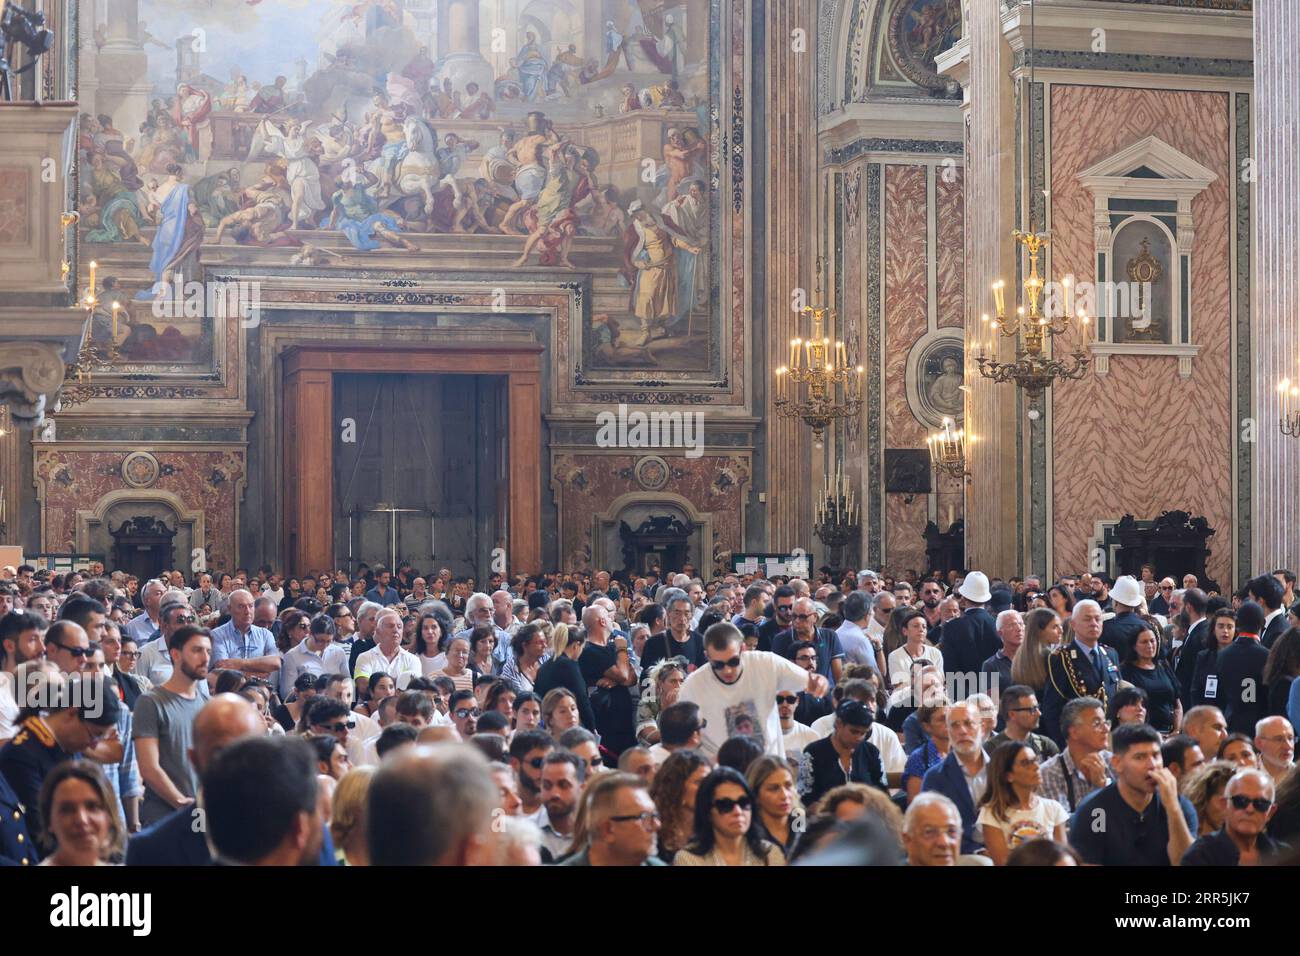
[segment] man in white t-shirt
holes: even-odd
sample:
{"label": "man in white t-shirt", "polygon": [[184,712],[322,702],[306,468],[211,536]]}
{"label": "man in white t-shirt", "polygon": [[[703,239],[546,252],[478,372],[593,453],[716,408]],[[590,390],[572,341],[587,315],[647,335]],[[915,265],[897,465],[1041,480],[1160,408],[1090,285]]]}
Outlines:
{"label": "man in white t-shirt", "polygon": [[398,690],[404,690],[412,678],[422,676],[422,669],[419,659],[413,654],[401,648],[402,622],[399,613],[391,608],[384,608],[376,617],[375,635],[378,645],[362,653],[357,659],[354,676],[358,680],[364,678],[368,680],[373,674],[384,673],[392,677]]}
{"label": "man in white t-shirt", "polygon": [[805,671],[796,664],[773,653],[758,651],[743,652],[743,637],[738,628],[728,622],[722,622],[709,628],[703,638],[708,666],[699,668],[684,681],[678,699],[698,703],[703,721],[701,751],[712,758],[737,726],[747,726],[769,754],[785,756],[784,740],[776,702],[777,693],[807,691],[817,697],[825,696],[830,691],[826,678],[816,673]]}
{"label": "man in white t-shirt", "polygon": [[795,721],[794,714],[799,702],[798,694],[792,692],[781,691],[776,695],[777,709],[784,739],[786,757],[796,756],[802,752],[804,747],[821,738],[819,734],[810,726]]}

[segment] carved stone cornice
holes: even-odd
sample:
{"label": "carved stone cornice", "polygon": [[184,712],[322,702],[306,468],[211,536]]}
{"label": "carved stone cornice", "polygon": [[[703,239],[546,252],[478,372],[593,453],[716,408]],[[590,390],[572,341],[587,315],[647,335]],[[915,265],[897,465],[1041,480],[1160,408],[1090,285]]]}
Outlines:
{"label": "carved stone cornice", "polygon": [[24,428],[32,428],[43,424],[46,412],[54,407],[65,376],[66,363],[75,358],[85,333],[88,320],[84,311],[74,309],[34,308],[0,308],[0,403],[6,404],[15,423]]}

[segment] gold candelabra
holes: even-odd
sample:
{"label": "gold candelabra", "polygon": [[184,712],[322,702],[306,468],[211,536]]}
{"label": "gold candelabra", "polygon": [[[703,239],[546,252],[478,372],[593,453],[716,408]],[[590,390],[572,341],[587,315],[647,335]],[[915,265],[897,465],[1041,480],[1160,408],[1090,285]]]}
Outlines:
{"label": "gold candelabra", "polygon": [[1295,438],[1300,437],[1300,385],[1294,384],[1288,379],[1283,379],[1277,387],[1281,396],[1282,410],[1279,419],[1279,429],[1284,436]]}
{"label": "gold candelabra", "polygon": [[[1023,305],[1017,307],[1014,319],[1008,320],[1005,299],[1005,281],[999,280],[992,285],[996,316],[991,322],[987,314],[982,316],[983,327],[980,332],[976,361],[981,375],[998,383],[1011,382],[1023,389],[1035,408],[1043,391],[1057,379],[1081,379],[1090,364],[1086,351],[1089,318],[1081,306],[1077,311],[1079,322],[1079,340],[1069,360],[1056,360],[1045,353],[1048,340],[1064,335],[1073,327],[1070,317],[1072,300],[1069,276],[1062,281],[1065,303],[1060,317],[1048,316],[1041,307],[1045,282],[1039,271],[1041,250],[1050,242],[1047,234],[1014,230],[1011,235],[1028,251],[1030,272],[1023,282]],[[1016,339],[1016,361],[1005,363],[996,361],[996,343],[998,334]]]}
{"label": "gold candelabra", "polygon": [[955,479],[962,479],[969,476],[965,466],[965,430],[954,430],[952,420],[945,417],[942,421],[942,427],[940,431],[928,436],[927,443],[933,467],[937,473],[947,475]]}
{"label": "gold candelabra", "polygon": [[[861,412],[861,383],[864,370],[849,353],[843,340],[832,341],[827,332],[835,319],[834,311],[825,305],[804,307],[799,314],[810,316],[812,324],[811,334],[807,339],[797,336],[790,340],[789,364],[776,368],[774,410],[784,417],[802,420],[812,429],[815,447],[822,448],[825,429],[838,419],[846,419]],[[820,276],[823,260],[819,256],[817,292],[821,290]]]}
{"label": "gold candelabra", "polygon": [[119,301],[111,301],[111,335],[105,348],[95,341],[94,330],[96,316],[103,313],[103,304],[97,295],[97,262],[91,261],[89,265],[89,284],[87,290],[78,300],[78,305],[86,311],[88,319],[87,333],[73,361],[68,364],[60,397],[60,410],[86,403],[93,395],[91,384],[95,372],[115,365],[121,356],[117,342],[119,331],[119,313],[124,309]]}

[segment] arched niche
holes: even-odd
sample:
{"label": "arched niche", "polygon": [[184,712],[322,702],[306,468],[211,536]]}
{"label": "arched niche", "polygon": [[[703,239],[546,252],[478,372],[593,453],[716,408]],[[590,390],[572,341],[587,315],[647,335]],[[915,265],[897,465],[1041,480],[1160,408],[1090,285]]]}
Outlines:
{"label": "arched niche", "polygon": [[623,569],[623,542],[619,533],[620,523],[625,522],[634,529],[651,517],[671,516],[684,522],[688,521],[696,528],[689,540],[689,560],[697,569],[713,567],[714,538],[712,513],[699,512],[685,497],[669,492],[632,492],[616,498],[607,510],[592,515],[592,566],[596,568]]}
{"label": "arched niche", "polygon": [[110,492],[99,499],[90,510],[77,510],[74,533],[77,553],[112,554],[114,542],[110,530],[137,516],[155,517],[178,530],[173,543],[173,565],[188,575],[193,568],[195,549],[206,549],[205,515],[202,510],[190,509],[175,493],[155,488],[145,489],[122,489]]}

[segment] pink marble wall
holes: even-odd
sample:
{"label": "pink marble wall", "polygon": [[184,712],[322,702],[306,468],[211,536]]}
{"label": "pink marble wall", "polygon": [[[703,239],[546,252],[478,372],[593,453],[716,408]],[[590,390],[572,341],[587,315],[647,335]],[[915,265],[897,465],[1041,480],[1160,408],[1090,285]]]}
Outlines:
{"label": "pink marble wall", "polygon": [[964,323],[965,305],[964,205],[964,170],[960,167],[954,167],[951,183],[945,177],[947,169],[940,167],[936,182],[937,323],[939,327],[962,327]]}
{"label": "pink marble wall", "polygon": [[1230,189],[1233,179],[1227,94],[1058,85],[1052,87],[1050,159],[1054,272],[1094,280],[1093,195],[1075,179],[1079,171],[1149,135],[1156,136],[1215,172],[1218,177],[1193,203],[1195,239],[1191,293],[1192,342],[1201,346],[1190,379],[1179,378],[1176,358],[1113,356],[1109,375],[1053,385],[1053,544],[1055,569],[1074,570],[1087,567],[1087,542],[1097,520],[1118,518],[1126,512],[1146,520],[1166,509],[1183,509],[1206,517],[1217,530],[1207,571],[1224,586],[1230,584],[1232,434],[1230,346]]}
{"label": "pink marble wall", "polygon": [[[552,455],[552,488],[560,513],[560,566],[567,570],[591,567],[593,513],[606,510],[617,497],[634,492],[652,497],[656,492],[644,490],[636,480],[633,469],[642,454],[615,455],[556,453]],[[662,455],[670,468],[670,476],[662,491],[684,497],[699,513],[713,515],[714,552],[740,550],[744,545],[741,518],[753,467],[748,455],[704,456],[692,460],[681,456]],[[653,449],[646,449],[646,454],[659,454]]]}
{"label": "pink marble wall", "polygon": [[[928,206],[926,167],[918,165],[886,165],[884,172],[884,262],[882,276],[883,285],[885,388],[883,438],[885,448],[924,448],[927,429],[912,413],[906,397],[906,367],[909,349],[928,330],[927,243]],[[899,574],[909,567],[920,570],[925,562],[924,528],[927,520],[927,497],[921,494],[906,504],[904,494],[886,494],[884,566]]]}
{"label": "pink marble wall", "polygon": [[[236,512],[247,470],[244,450],[168,451],[149,450],[159,462],[160,474],[151,487],[176,494],[189,510],[201,510],[205,516],[207,563],[210,568],[234,570],[236,559]],[[49,449],[37,447],[35,454],[35,472],[38,485],[43,487],[44,550],[56,552],[73,552],[75,548],[76,511],[93,509],[107,493],[128,487],[121,477],[121,465],[128,451]],[[186,556],[176,555],[178,562]]]}

